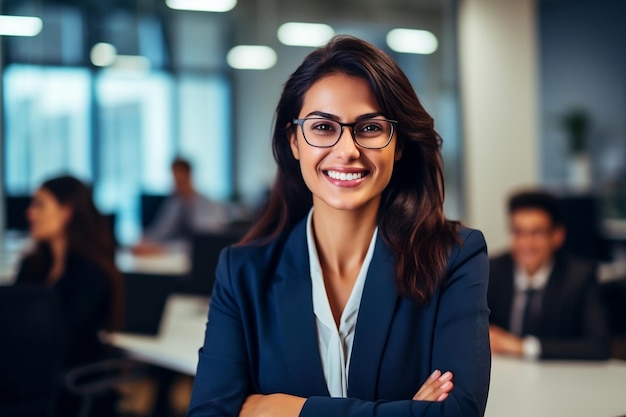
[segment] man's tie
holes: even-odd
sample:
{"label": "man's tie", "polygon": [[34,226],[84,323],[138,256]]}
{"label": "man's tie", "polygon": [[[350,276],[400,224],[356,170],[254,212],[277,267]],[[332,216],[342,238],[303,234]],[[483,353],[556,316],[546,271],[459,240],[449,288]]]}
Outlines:
{"label": "man's tie", "polygon": [[537,335],[539,324],[539,320],[541,309],[541,291],[533,288],[526,290],[526,304],[523,312],[522,333],[523,336],[530,335]]}

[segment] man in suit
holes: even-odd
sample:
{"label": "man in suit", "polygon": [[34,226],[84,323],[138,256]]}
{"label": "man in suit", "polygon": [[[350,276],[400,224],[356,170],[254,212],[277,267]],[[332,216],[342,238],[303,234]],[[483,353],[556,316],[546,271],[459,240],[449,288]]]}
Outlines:
{"label": "man in suit", "polygon": [[153,222],[145,232],[141,242],[133,247],[133,252],[138,255],[147,254],[156,254],[166,252],[168,243],[177,242],[188,242],[195,233],[221,232],[226,230],[231,220],[229,209],[226,205],[209,199],[198,192],[193,183],[193,172],[191,163],[185,159],[177,158],[171,163],[171,169],[174,186],[173,192],[163,204]]}
{"label": "man in suit", "polygon": [[490,279],[488,291],[488,303],[491,310],[490,321],[490,341],[493,354],[502,354],[530,359],[570,359],[593,360],[607,359],[610,353],[610,339],[608,325],[597,278],[595,265],[588,261],[576,258],[560,250],[564,242],[566,233],[557,199],[546,192],[532,191],[515,194],[510,198],[508,207],[511,237],[509,252],[490,260]]}

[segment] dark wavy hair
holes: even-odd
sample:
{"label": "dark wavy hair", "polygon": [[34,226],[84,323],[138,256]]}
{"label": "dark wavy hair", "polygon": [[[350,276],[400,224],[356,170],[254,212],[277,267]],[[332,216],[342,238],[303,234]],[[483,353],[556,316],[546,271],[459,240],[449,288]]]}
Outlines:
{"label": "dark wavy hair", "polygon": [[[107,330],[117,330],[121,328],[123,316],[123,286],[121,274],[114,264],[115,248],[113,233],[107,219],[100,213],[93,202],[91,188],[74,177],[70,176],[60,176],[45,181],[40,188],[50,192],[60,204],[71,207],[72,214],[65,231],[68,243],[68,255],[72,254],[96,264],[105,272],[108,279],[111,296],[107,326]],[[40,241],[36,243],[33,253],[30,256],[30,271],[25,271],[29,279],[40,279],[47,276],[52,266],[52,255],[48,242]]]}
{"label": "dark wavy hair", "polygon": [[286,82],[276,110],[273,137],[273,155],[279,167],[265,211],[240,243],[246,243],[262,238],[270,239],[291,228],[306,215],[312,205],[312,194],[305,184],[299,168],[299,162],[293,157],[288,140],[290,129],[296,128],[291,122],[300,112],[305,94],[316,81],[331,74],[343,74],[364,79],[368,84],[385,116],[398,121],[397,132],[398,147],[402,150],[401,158],[396,162],[390,182],[383,193],[378,214],[378,224],[382,239],[396,256],[396,285],[398,293],[422,303],[428,302],[436,287],[446,278],[447,258],[453,244],[458,241],[457,232],[458,223],[447,220],[443,212],[444,192],[443,169],[440,150],[442,142],[434,127],[434,120],[425,110],[406,76],[397,64],[382,50],[360,39],[348,36],[336,36],[327,45],[311,52]]}

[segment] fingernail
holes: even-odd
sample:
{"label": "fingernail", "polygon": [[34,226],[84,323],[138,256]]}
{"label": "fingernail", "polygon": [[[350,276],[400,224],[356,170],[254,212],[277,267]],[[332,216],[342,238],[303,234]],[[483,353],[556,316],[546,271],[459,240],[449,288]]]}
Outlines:
{"label": "fingernail", "polygon": [[446,389],[450,387],[452,383],[450,381],[446,381],[445,383],[441,385],[440,389]]}
{"label": "fingernail", "polygon": [[438,368],[437,370],[436,370],[430,375],[429,379],[435,379],[439,372]]}
{"label": "fingernail", "polygon": [[438,379],[441,381],[445,381],[451,378],[451,373],[450,372],[446,372]]}

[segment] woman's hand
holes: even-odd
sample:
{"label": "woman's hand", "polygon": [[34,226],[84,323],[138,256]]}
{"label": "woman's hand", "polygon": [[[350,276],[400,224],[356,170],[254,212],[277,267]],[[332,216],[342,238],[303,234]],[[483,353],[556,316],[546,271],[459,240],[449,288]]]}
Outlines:
{"label": "woman's hand", "polygon": [[453,374],[449,371],[442,374],[440,370],[435,370],[423,384],[413,398],[413,400],[428,401],[442,401],[446,399],[454,387],[453,378]]}
{"label": "woman's hand", "polygon": [[248,397],[244,403],[238,417],[297,417],[299,414],[306,400],[305,398],[284,394],[272,394],[268,395],[254,394]]}

